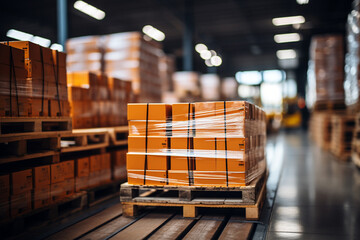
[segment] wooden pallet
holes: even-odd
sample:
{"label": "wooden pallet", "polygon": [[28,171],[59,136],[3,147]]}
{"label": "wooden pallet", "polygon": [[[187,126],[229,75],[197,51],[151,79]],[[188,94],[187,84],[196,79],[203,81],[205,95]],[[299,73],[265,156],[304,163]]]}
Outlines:
{"label": "wooden pallet", "polygon": [[95,128],[93,129],[78,129],[74,130],[70,133],[61,134],[61,152],[63,153],[81,151],[91,150],[95,149],[104,148],[109,146],[109,135],[107,129],[101,129]]}
{"label": "wooden pallet", "polygon": [[47,133],[52,132],[58,133],[62,132],[71,132],[72,126],[72,121],[71,117],[0,117],[0,137],[5,136],[19,136],[24,134],[31,135],[31,134],[36,135],[43,132]]}
{"label": "wooden pallet", "polygon": [[0,153],[1,151],[0,160],[0,164],[8,163],[13,162],[31,159],[38,158],[53,156],[55,160],[59,158],[60,142],[60,136],[56,133],[39,133],[36,135],[32,134],[28,135],[16,136],[12,136],[0,137]]}
{"label": "wooden pallet", "polygon": [[122,184],[120,190],[120,200],[123,205],[123,211],[126,216],[135,216],[137,213],[137,208],[140,206],[183,207],[183,217],[196,217],[198,207],[219,208],[241,208],[245,209],[246,219],[258,219],[260,212],[266,193],[266,184],[267,174],[263,174],[263,175],[254,180],[249,186],[239,187],[205,187],[183,186],[179,187],[171,186],[148,186],[130,185],[127,183]]}
{"label": "wooden pallet", "polygon": [[45,207],[33,210],[29,212],[15,218],[6,220],[0,222],[0,232],[4,234],[9,234],[13,235],[28,229],[39,228],[49,224],[49,223],[54,222],[71,215],[82,210],[87,207],[87,195],[85,191],[75,193],[72,195],[64,198],[55,203]]}
{"label": "wooden pallet", "polygon": [[346,107],[345,103],[342,99],[341,101],[317,101],[314,106],[313,109],[315,111],[324,111],[328,110],[337,111],[345,111]]}
{"label": "wooden pallet", "polygon": [[118,126],[120,127],[116,127],[104,128],[108,131],[110,139],[110,145],[113,146],[120,146],[127,145],[128,141],[127,139],[128,133],[128,126]]}
{"label": "wooden pallet", "polygon": [[120,195],[119,191],[120,185],[125,181],[121,181],[117,180],[106,184],[103,184],[99,186],[89,189],[86,190],[88,195],[88,203],[89,207],[91,207],[98,204],[108,200],[112,198],[117,197]]}

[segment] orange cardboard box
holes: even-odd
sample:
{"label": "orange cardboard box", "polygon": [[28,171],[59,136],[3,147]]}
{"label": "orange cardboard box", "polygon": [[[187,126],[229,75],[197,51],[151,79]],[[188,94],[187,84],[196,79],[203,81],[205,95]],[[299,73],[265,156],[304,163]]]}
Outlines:
{"label": "orange cardboard box", "polygon": [[83,157],[85,158],[80,158],[76,160],[76,177],[85,177],[89,176],[90,168],[90,162],[89,157]]}
{"label": "orange cardboard box", "polygon": [[215,133],[217,132],[217,128],[219,128],[215,125],[217,124],[215,112],[216,108],[216,103],[214,102],[198,102],[200,103],[195,103],[195,128],[196,136],[199,137],[206,137],[211,136]]}
{"label": "orange cardboard box", "polygon": [[87,189],[89,186],[89,176],[85,176],[83,177],[76,177],[75,180],[75,191],[78,192],[82,190]]}
{"label": "orange cardboard box", "polygon": [[51,185],[51,194],[50,192],[51,198],[51,202],[53,203],[58,201],[62,199],[66,196],[66,184],[64,180],[63,181],[52,184]]}
{"label": "orange cardboard box", "polygon": [[33,168],[34,187],[34,189],[37,188],[45,187],[51,184],[51,176],[50,165],[44,165],[46,166],[41,166]]}
{"label": "orange cardboard box", "polygon": [[188,155],[190,155],[188,148],[189,149],[190,149],[193,143],[193,138],[179,137],[172,137],[170,143],[171,141],[171,155],[170,166],[171,170],[184,170],[191,169],[193,168],[192,164],[193,158],[188,159]]}
{"label": "orange cardboard box", "polygon": [[[168,125],[166,121],[154,120],[149,120],[147,123],[147,130],[148,136],[165,136],[167,132],[168,128]],[[144,120],[132,120],[128,122],[129,128],[129,136],[146,136],[146,121]]]}
{"label": "orange cardboard box", "polygon": [[242,186],[246,186],[246,183],[249,181],[246,179],[247,173],[243,172],[241,172],[229,171],[228,174],[229,185],[227,186],[231,187]]}
{"label": "orange cardboard box", "polygon": [[144,136],[129,136],[128,139],[128,152],[140,152],[144,153],[145,151],[146,141],[146,137]]}
{"label": "orange cardboard box", "polygon": [[11,217],[16,217],[24,214],[32,210],[32,196],[31,191],[26,191],[15,195],[11,195],[10,198],[10,211]]}
{"label": "orange cardboard box", "polygon": [[10,97],[7,95],[0,95],[0,116],[13,117],[26,117],[31,115],[31,108],[30,104],[29,99],[28,97],[20,97],[16,98],[15,96]]}
{"label": "orange cardboard box", "polygon": [[0,199],[2,199],[7,198],[10,194],[10,178],[9,174],[5,174],[7,175],[1,175],[0,178]]}
{"label": "orange cardboard box", "polygon": [[180,136],[184,137],[189,136],[194,136],[195,131],[194,127],[195,127],[193,119],[194,115],[194,104],[192,103],[176,103],[172,105],[172,136]]}
{"label": "orange cardboard box", "polygon": [[[128,106],[128,120],[154,120],[165,121],[171,117],[171,106],[170,104],[158,103],[150,103],[148,107],[147,108],[147,104],[141,103],[129,103]],[[149,110],[148,115],[147,113],[147,109]]]}
{"label": "orange cardboard box", "polygon": [[[216,171],[226,171],[226,159],[228,166],[228,171],[245,171],[249,167],[247,159],[248,155],[248,150],[246,150],[248,143],[248,139],[244,138],[238,138],[232,137],[234,138],[216,138],[217,147],[216,162]],[[227,152],[225,149],[225,140],[226,142]]]}
{"label": "orange cardboard box", "polygon": [[206,187],[211,186],[226,186],[226,172],[224,171],[193,171],[194,181],[194,186],[202,186]]}
{"label": "orange cardboard box", "polygon": [[[147,156],[147,170],[166,170],[168,169],[167,158],[166,156],[152,155],[150,152]],[[136,170],[143,170],[145,166],[145,154],[143,153],[128,153],[127,156],[127,169]]]}
{"label": "orange cardboard box", "polygon": [[74,193],[75,189],[75,179],[73,178],[71,179],[66,179],[65,182],[64,186],[65,188],[65,195],[68,196],[72,195]]}
{"label": "orange cardboard box", "polygon": [[61,163],[57,163],[55,164],[51,164],[51,184],[53,184],[64,181],[64,175],[63,164]]}
{"label": "orange cardboard box", "polygon": [[24,51],[20,49],[7,46],[5,42],[2,42],[0,45],[0,56],[1,56],[0,60],[0,64],[8,65],[12,65],[10,63],[10,50],[12,55],[13,60],[13,64],[15,67],[19,67],[24,68]]}
{"label": "orange cardboard box", "polygon": [[166,185],[166,170],[147,170],[146,173],[146,177],[144,174],[144,170],[128,170],[128,182],[129,184],[140,185],[144,185],[144,177],[145,179],[145,185]]}
{"label": "orange cardboard box", "polygon": [[34,188],[33,193],[33,205],[34,209],[36,209],[44,207],[50,204],[51,197],[50,194],[50,185],[44,185],[37,188]]}
{"label": "orange cardboard box", "polygon": [[90,156],[90,173],[97,172],[101,170],[102,162],[102,156],[99,154],[95,155]]}
{"label": "orange cardboard box", "polygon": [[71,160],[67,161],[61,162],[63,171],[63,175],[64,179],[73,179],[75,175],[75,173],[74,160]]}
{"label": "orange cardboard box", "polygon": [[22,193],[32,190],[33,186],[33,180],[32,169],[28,169],[26,170],[20,171],[11,173],[11,177],[12,189],[11,193],[12,195],[16,195]]}
{"label": "orange cardboard box", "polygon": [[215,138],[194,137],[193,142],[194,140],[194,153],[196,160],[196,170],[201,171],[215,171],[216,169],[215,146],[216,148],[215,139]]}
{"label": "orange cardboard box", "polygon": [[107,169],[111,169],[111,157],[110,153],[103,153],[102,156],[102,162],[101,169],[105,170]]}
{"label": "orange cardboard box", "polygon": [[49,115],[48,109],[49,109],[48,105],[49,101],[45,99],[43,100],[42,101],[41,97],[34,97],[36,98],[31,98],[30,103],[30,105],[29,103],[31,109],[30,112],[32,117],[46,116],[50,116]]}
{"label": "orange cardboard box", "polygon": [[189,184],[188,171],[181,171],[173,170],[169,170],[168,173],[168,185],[177,186],[189,186]]}
{"label": "orange cardboard box", "polygon": [[101,175],[100,171],[95,171],[97,172],[90,172],[89,179],[88,183],[89,187],[93,187],[98,186],[101,182]]}
{"label": "orange cardboard box", "polygon": [[[41,61],[43,59],[43,62],[48,64],[52,64],[53,59],[52,58],[52,50],[49,48],[41,47],[41,46],[28,41],[12,41],[8,42],[2,42],[4,43],[15,48],[21,49],[24,50],[25,58],[25,59],[29,59],[37,61]],[[41,57],[41,51],[42,53],[43,57],[42,59]]]}

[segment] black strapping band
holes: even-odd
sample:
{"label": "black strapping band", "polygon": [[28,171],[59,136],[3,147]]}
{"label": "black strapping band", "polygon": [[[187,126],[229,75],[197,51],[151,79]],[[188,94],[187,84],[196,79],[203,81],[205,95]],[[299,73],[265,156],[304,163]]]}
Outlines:
{"label": "black strapping band", "polygon": [[226,117],[226,101],[224,101],[224,124],[225,140],[225,156],[226,172],[226,184],[228,187],[228,167],[227,150],[227,138],[226,133],[227,135]]}
{"label": "black strapping band", "polygon": [[189,186],[191,186],[192,179],[191,176],[191,169],[190,156],[188,151],[190,146],[189,147],[190,143],[190,105],[191,105],[189,102],[188,107],[188,118],[187,135],[187,153],[186,151],[187,156],[187,160],[188,176]]}
{"label": "black strapping band", "polygon": [[148,123],[149,107],[149,103],[147,103],[146,116],[146,125],[145,142],[145,155],[144,168],[144,172],[143,183],[145,186],[146,182],[146,178],[147,162],[147,153],[148,137]]}
{"label": "black strapping band", "polygon": [[44,67],[43,50],[41,46],[40,49],[41,62],[42,68],[42,98],[41,107],[41,111],[40,115],[43,116],[44,116],[44,106],[45,84],[45,76]]}

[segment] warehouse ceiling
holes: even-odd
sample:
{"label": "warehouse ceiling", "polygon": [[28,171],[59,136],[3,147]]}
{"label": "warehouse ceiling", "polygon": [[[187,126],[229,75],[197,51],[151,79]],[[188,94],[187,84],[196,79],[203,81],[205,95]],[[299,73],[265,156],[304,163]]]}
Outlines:
{"label": "warehouse ceiling", "polygon": [[[193,0],[194,25],[194,43],[204,43],[210,48],[218,52],[222,56],[223,64],[216,70],[221,76],[233,76],[238,70],[259,70],[279,68],[276,56],[276,51],[282,49],[298,49],[299,57],[298,78],[305,78],[310,37],[315,34],[332,33],[345,33],[345,27],[347,15],[351,10],[351,0],[309,0],[309,4],[300,5],[294,0]],[[69,37],[74,37],[86,35],[96,35],[128,31],[141,31],[143,26],[149,24],[163,31],[166,35],[163,45],[166,52],[176,55],[178,70],[182,69],[182,38],[184,30],[184,24],[185,0],[134,0],[130,1],[120,0],[85,0],[106,13],[106,17],[100,21],[94,19],[80,12],[73,8],[74,0],[68,0]],[[53,42],[57,42],[57,34],[56,1],[44,1],[9,1],[0,9],[0,34],[2,40],[11,40],[6,37],[6,32],[12,28],[50,39]],[[272,23],[272,18],[277,17],[293,16],[294,15],[303,15],[307,21],[298,29],[288,26],[275,27]],[[274,42],[274,34],[297,32],[304,36],[300,42],[279,44]],[[194,71],[207,72],[207,68],[200,56],[194,50]]]}

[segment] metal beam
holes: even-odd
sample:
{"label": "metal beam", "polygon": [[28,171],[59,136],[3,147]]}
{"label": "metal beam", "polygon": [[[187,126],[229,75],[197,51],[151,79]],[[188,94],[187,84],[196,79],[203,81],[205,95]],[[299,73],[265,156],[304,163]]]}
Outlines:
{"label": "metal beam", "polygon": [[57,0],[57,16],[58,36],[58,43],[62,45],[64,49],[65,52],[66,48],[66,42],[68,34],[67,21],[67,0]]}
{"label": "metal beam", "polygon": [[183,70],[186,71],[193,71],[193,34],[194,30],[193,11],[193,0],[185,0],[185,6],[184,23],[183,44]]}

